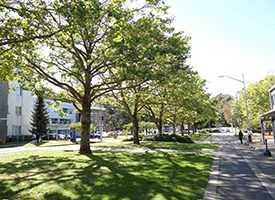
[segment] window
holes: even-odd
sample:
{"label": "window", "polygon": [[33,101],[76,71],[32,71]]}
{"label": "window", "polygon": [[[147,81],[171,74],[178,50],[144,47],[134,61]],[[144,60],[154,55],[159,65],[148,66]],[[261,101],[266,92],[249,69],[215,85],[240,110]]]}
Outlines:
{"label": "window", "polygon": [[65,124],[65,119],[60,119],[60,124]]}
{"label": "window", "polygon": [[15,110],[16,114],[17,115],[21,115],[22,113],[22,107],[20,106],[16,106]]}
{"label": "window", "polygon": [[20,87],[16,87],[15,92],[17,96],[22,96],[22,89]]}
{"label": "window", "polygon": [[13,125],[13,135],[21,135],[21,126]]}
{"label": "window", "polygon": [[62,108],[63,112],[68,114],[68,110],[70,109],[66,108]]}
{"label": "window", "polygon": [[71,124],[72,120],[71,122],[71,119],[65,119],[61,118],[60,120],[60,124]]}
{"label": "window", "polygon": [[51,118],[51,124],[58,124],[58,118]]}

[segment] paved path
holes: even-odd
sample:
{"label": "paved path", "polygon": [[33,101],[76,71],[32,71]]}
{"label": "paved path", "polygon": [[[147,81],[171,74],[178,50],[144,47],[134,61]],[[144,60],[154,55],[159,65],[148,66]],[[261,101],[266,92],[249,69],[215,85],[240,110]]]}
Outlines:
{"label": "paved path", "polygon": [[270,200],[275,199],[275,159],[272,157],[267,157],[263,155],[264,150],[264,146],[256,148],[250,145],[241,145],[235,137],[228,137],[225,141],[220,138],[212,138],[212,141],[224,141],[220,142],[220,147],[217,152],[215,161],[214,162],[211,175],[204,196],[203,200],[215,200],[219,199],[226,200]]}

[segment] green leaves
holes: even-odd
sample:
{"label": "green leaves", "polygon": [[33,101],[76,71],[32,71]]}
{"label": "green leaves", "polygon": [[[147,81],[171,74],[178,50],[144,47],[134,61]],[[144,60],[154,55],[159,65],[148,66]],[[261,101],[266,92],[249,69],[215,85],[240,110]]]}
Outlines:
{"label": "green leaves", "polygon": [[[273,75],[268,75],[263,79],[251,84],[247,87],[247,99],[249,114],[250,122],[252,127],[260,129],[261,128],[260,119],[260,115],[270,110],[270,103],[268,90],[274,85],[275,80],[275,76]],[[244,97],[244,91],[242,90],[240,94],[240,98],[238,103],[239,105],[241,117],[245,126],[247,126],[246,121],[246,113]]]}

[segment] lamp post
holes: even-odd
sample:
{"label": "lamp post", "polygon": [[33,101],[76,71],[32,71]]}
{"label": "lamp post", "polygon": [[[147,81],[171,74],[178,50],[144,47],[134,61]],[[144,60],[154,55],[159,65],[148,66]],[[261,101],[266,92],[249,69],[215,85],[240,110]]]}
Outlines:
{"label": "lamp post", "polygon": [[243,84],[244,92],[244,98],[246,110],[246,119],[248,127],[248,130],[251,130],[249,116],[247,101],[246,87],[245,84],[244,75],[242,72],[242,80],[237,79],[233,77],[227,75],[223,75],[219,76],[219,78],[223,78],[224,77],[240,82]]}

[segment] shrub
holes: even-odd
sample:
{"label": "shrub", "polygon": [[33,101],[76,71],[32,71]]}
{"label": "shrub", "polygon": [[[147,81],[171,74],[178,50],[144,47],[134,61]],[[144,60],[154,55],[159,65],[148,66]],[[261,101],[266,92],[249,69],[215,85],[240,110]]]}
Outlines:
{"label": "shrub", "polygon": [[[129,141],[133,141],[133,137],[128,137],[130,138],[127,138],[123,140],[124,142]],[[142,141],[144,138],[141,136],[139,136],[139,140]]]}
{"label": "shrub", "polygon": [[[157,141],[168,142],[172,142],[189,143],[194,143],[194,142],[190,137],[186,136],[174,135],[173,133],[172,135],[168,134],[162,134],[160,135],[156,135],[148,137],[145,137],[139,136],[140,141]],[[133,141],[133,137],[129,138],[127,138],[122,141]]]}
{"label": "shrub", "polygon": [[171,134],[162,134],[160,135],[156,135],[152,137],[145,138],[146,141],[158,141],[173,142],[190,143],[194,143],[193,140],[192,140],[187,136],[173,135],[175,134],[169,135]]}
{"label": "shrub", "polygon": [[200,131],[189,135],[189,137],[193,140],[202,140],[208,138],[210,135],[210,133],[206,131]]}

